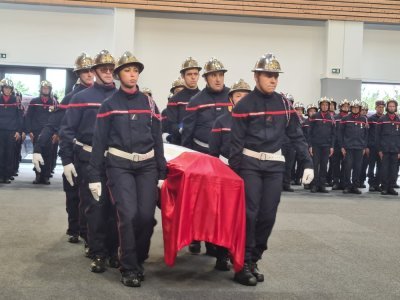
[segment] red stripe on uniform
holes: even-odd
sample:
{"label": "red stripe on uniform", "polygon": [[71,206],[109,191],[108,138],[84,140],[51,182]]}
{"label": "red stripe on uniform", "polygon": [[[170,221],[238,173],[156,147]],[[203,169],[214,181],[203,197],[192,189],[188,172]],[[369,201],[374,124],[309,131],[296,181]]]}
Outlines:
{"label": "red stripe on uniform", "polygon": [[205,104],[192,107],[187,107],[186,110],[189,111],[195,111],[202,108],[215,107],[219,107],[232,106],[232,103],[212,103],[208,104]]}
{"label": "red stripe on uniform", "polygon": [[168,106],[177,106],[182,105],[186,105],[190,102],[171,102],[166,105]]}
{"label": "red stripe on uniform", "polygon": [[87,107],[100,107],[101,105],[101,103],[72,103],[74,104],[70,104],[69,103],[68,108],[72,108]]}
{"label": "red stripe on uniform", "polygon": [[151,112],[151,110],[113,110],[103,113],[101,113],[97,114],[97,118],[102,118],[107,117],[111,115],[118,114],[148,114],[152,115],[158,119],[160,120],[161,118],[160,114],[156,114]]}
{"label": "red stripe on uniform", "polygon": [[229,128],[215,128],[214,130],[213,128],[211,132],[229,132],[232,130]]}
{"label": "red stripe on uniform", "polygon": [[330,122],[335,123],[335,121],[334,120],[326,119],[310,119],[311,122],[318,121]]}
{"label": "red stripe on uniform", "polygon": [[341,124],[350,123],[362,124],[367,125],[367,123],[366,122],[358,121],[341,121]]}
{"label": "red stripe on uniform", "polygon": [[295,110],[287,110],[289,111],[283,110],[285,111],[272,111],[256,112],[244,113],[240,114],[236,113],[232,113],[233,118],[234,117],[241,118],[251,116],[255,116],[274,115],[284,115],[288,114],[295,113]]}
{"label": "red stripe on uniform", "polygon": [[378,125],[385,124],[400,124],[400,121],[384,121],[380,122],[377,122]]}

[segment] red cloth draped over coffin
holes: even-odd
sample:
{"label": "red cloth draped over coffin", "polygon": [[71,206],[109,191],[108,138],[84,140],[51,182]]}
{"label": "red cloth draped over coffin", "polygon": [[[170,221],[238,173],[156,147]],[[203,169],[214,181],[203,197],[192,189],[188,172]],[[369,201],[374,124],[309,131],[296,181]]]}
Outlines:
{"label": "red cloth draped over coffin", "polygon": [[245,208],[244,185],[243,180],[227,166],[217,158],[194,152],[185,152],[168,162],[168,177],[161,188],[161,204],[165,263],[169,266],[173,266],[176,258],[177,252],[184,247],[190,244],[192,240],[206,241],[227,248],[231,254],[235,271],[241,270],[243,266],[245,245]]}

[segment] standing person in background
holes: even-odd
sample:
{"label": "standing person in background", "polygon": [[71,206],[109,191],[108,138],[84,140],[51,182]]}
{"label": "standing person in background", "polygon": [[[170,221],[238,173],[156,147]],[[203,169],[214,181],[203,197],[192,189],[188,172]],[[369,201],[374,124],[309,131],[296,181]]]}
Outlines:
{"label": "standing person in background", "polygon": [[[303,167],[300,158],[296,152],[295,160],[295,164],[293,165],[292,172],[292,178],[294,182],[295,185],[301,185],[301,180],[303,172]],[[294,102],[294,108],[298,116],[303,130],[303,135],[304,133],[305,123],[307,119],[304,117],[305,109],[304,104],[300,102],[296,102],[295,104]]]}
{"label": "standing person in background", "polygon": [[[52,111],[58,106],[58,102],[52,95],[52,85],[50,81],[45,80],[40,83],[40,96],[31,100],[26,115],[26,128],[34,147],[38,141],[40,133],[44,127],[48,122],[49,117]],[[51,143],[42,148],[42,153],[44,164],[40,174],[35,170],[36,177],[32,184],[50,184],[50,179],[53,156],[53,147]]]}
{"label": "standing person in background", "polygon": [[170,135],[169,140],[172,144],[181,145],[182,142],[181,137],[183,125],[183,120],[187,113],[186,108],[188,104],[190,99],[200,91],[198,87],[199,73],[202,69],[194,58],[188,57],[182,64],[180,71],[182,78],[184,82],[184,88],[180,91],[173,95],[168,103],[166,113],[169,125],[168,126]]}
{"label": "standing person in background", "polygon": [[[326,185],[329,186],[333,186],[333,155],[329,157],[328,169],[327,172]],[[334,118],[335,114],[336,116],[337,102],[332,98],[330,98],[330,104],[329,111],[332,117]],[[335,136],[336,138],[336,134],[335,132]]]}
{"label": "standing person in background", "polygon": [[[365,181],[367,177],[367,169],[369,164],[370,156],[370,151],[369,147],[367,147],[364,155],[363,156],[361,171],[360,176],[360,188],[366,188]],[[366,117],[368,121],[368,110],[369,108],[367,103],[362,101],[361,104],[361,115]],[[368,129],[368,135],[370,135],[369,122],[368,123],[367,127]]]}
{"label": "standing person in background", "polygon": [[12,95],[14,87],[13,82],[9,79],[3,79],[0,83],[1,94],[0,97],[0,183],[11,184],[11,177],[14,175],[15,167],[16,143],[21,139],[22,123],[22,114],[17,101],[16,97]]}
{"label": "standing person in background", "polygon": [[381,181],[380,177],[381,171],[381,159],[380,159],[377,147],[377,140],[376,136],[377,126],[378,121],[383,115],[385,108],[385,101],[381,100],[377,100],[375,103],[375,107],[376,113],[368,118],[369,131],[368,138],[369,159],[368,172],[368,176],[369,192],[383,192],[380,185]]}
{"label": "standing person in background", "polygon": [[285,169],[285,161],[281,151],[282,146],[285,141],[285,137],[289,137],[292,145],[301,156],[304,166],[303,184],[309,184],[313,178],[312,162],[308,151],[308,147],[300,125],[299,119],[288,100],[282,95],[275,92],[278,82],[279,73],[282,73],[280,65],[274,55],[265,53],[257,62],[253,69],[256,85],[255,89],[242,99],[234,108],[232,114],[231,146],[229,162],[230,167],[243,178],[245,186],[246,208],[246,230],[245,261],[243,269],[235,274],[234,280],[243,285],[254,286],[259,282],[264,281],[264,275],[259,271],[257,263],[261,258],[267,247],[268,240],[273,228],[281,195],[283,173]]}
{"label": "standing person in background", "polygon": [[[286,137],[283,138],[285,138],[285,142],[282,147],[282,154],[285,158],[285,171],[283,175],[283,191],[290,192],[294,192],[294,190],[291,186],[291,171],[293,167],[295,160],[296,153],[292,145],[291,144],[290,139]],[[286,97],[290,104],[292,108],[293,107],[294,99],[292,95],[288,94],[287,93]]]}

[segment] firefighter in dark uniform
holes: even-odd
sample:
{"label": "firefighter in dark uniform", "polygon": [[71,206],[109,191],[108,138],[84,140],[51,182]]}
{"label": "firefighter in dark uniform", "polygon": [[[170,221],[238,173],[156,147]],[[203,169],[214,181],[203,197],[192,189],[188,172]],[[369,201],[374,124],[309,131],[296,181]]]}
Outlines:
{"label": "firefighter in dark uniform", "polygon": [[380,181],[381,165],[381,160],[377,149],[376,138],[377,123],[380,117],[382,117],[385,109],[385,101],[381,100],[377,100],[375,103],[375,107],[376,113],[369,117],[368,120],[369,129],[368,136],[369,161],[368,170],[368,176],[369,192],[381,192],[382,190],[380,185],[381,179]]}
{"label": "firefighter in dark uniform", "polygon": [[350,103],[346,98],[340,102],[339,107],[339,113],[334,116],[336,123],[336,137],[335,142],[334,153],[332,157],[332,169],[333,183],[332,190],[344,190],[344,159],[339,142],[340,125],[341,119],[349,114]]}
{"label": "firefighter in dark uniform", "polygon": [[258,270],[257,261],[261,259],[263,253],[267,248],[267,243],[275,221],[278,205],[280,201],[283,173],[285,169],[284,160],[281,150],[285,135],[289,137],[293,146],[299,154],[304,164],[303,184],[309,184],[313,178],[312,162],[308,151],[308,147],[301,128],[298,118],[289,101],[275,91],[278,81],[278,77],[281,72],[280,64],[272,54],[265,54],[257,62],[253,71],[256,84],[256,88],[245,97],[234,107],[232,115],[231,146],[229,165],[243,178],[245,185],[246,209],[246,236],[245,263],[243,269],[235,274],[234,280],[241,284],[253,286],[264,280],[263,274]]}
{"label": "firefighter in dark uniform", "polygon": [[[230,147],[230,134],[232,123],[232,119],[231,110],[223,115],[217,118],[212,128],[211,135],[209,140],[210,152],[209,154],[216,157],[222,157],[223,161],[228,162]],[[234,83],[231,88],[229,92],[229,99],[232,103],[234,107],[242,98],[248,94],[251,90],[250,86],[242,79],[238,80],[240,81]]]}
{"label": "firefighter in dark uniform", "polygon": [[[329,157],[328,171],[327,172],[326,185],[331,186],[333,186],[333,166],[332,168],[333,160],[333,155]],[[335,114],[336,116],[337,102],[332,98],[330,98],[330,102],[329,111],[332,117],[334,118]],[[335,136],[336,138],[336,134],[335,132]]]}
{"label": "firefighter in dark uniform", "polygon": [[[296,152],[295,160],[295,164],[293,165],[292,174],[292,178],[294,182],[295,185],[301,185],[301,180],[303,173],[303,168],[302,163],[300,157],[299,157]],[[299,118],[300,123],[303,130],[303,134],[304,134],[305,128],[304,126],[307,119],[304,116],[305,111],[305,107],[303,103],[299,102],[295,102],[293,106]]]}
{"label": "firefighter in dark uniform", "polygon": [[[47,123],[52,110],[59,104],[52,95],[52,85],[49,81],[45,80],[40,83],[40,96],[31,100],[26,115],[26,129],[34,146],[34,148],[38,140],[41,131]],[[36,177],[32,184],[50,184],[51,166],[53,158],[53,148],[51,143],[42,148],[42,154],[44,161],[44,165],[40,174],[35,169]]]}
{"label": "firefighter in dark uniform", "polygon": [[[367,147],[364,156],[363,154],[362,165],[360,175],[360,188],[366,188],[365,181],[367,177],[367,169],[369,164],[370,156],[370,152],[369,148]],[[361,115],[366,117],[367,119],[368,120],[368,112],[369,108],[367,103],[363,101],[361,103]],[[369,123],[368,121],[368,124],[368,135],[370,134]],[[368,136],[368,141],[369,141],[370,138]],[[368,147],[368,143],[367,144]]]}
{"label": "firefighter in dark uniform", "polygon": [[361,194],[361,191],[358,189],[360,185],[360,175],[363,156],[367,147],[368,135],[368,122],[366,117],[361,115],[361,102],[358,100],[353,100],[350,105],[351,109],[351,113],[343,118],[340,123],[340,128],[339,141],[344,159],[344,188],[343,193],[348,193]]}
{"label": "firefighter in dark uniform", "polygon": [[[283,191],[290,192],[294,192],[294,190],[291,186],[291,171],[295,162],[296,154],[295,150],[291,144],[290,140],[289,138],[285,136],[285,141],[282,146],[282,155],[284,156],[285,160],[285,171],[283,175]],[[294,99],[292,95],[288,94],[286,94],[286,98],[290,103],[293,108]]]}
{"label": "firefighter in dark uniform", "polygon": [[[225,87],[224,82],[224,73],[227,71],[221,62],[215,58],[212,58],[204,65],[203,76],[207,84],[205,88],[190,99],[189,103],[186,108],[186,114],[183,120],[182,142],[182,146],[207,154],[209,154],[209,140],[213,124],[218,117],[229,111],[232,104],[229,100],[229,88]],[[200,253],[201,247],[199,241],[193,241],[189,247],[189,251],[194,254]],[[214,245],[206,242],[206,254],[212,256],[217,256]],[[181,93],[185,91],[184,89]]]}
{"label": "firefighter in dark uniform", "polygon": [[168,132],[170,132],[170,128],[169,127],[170,123],[168,120],[167,112],[168,108],[168,105],[170,102],[172,97],[181,91],[185,88],[185,83],[181,76],[178,79],[173,81],[170,89],[170,93],[168,97],[167,106],[161,113],[162,125],[163,141],[169,143],[172,139],[172,135]]}
{"label": "firefighter in dark uniform", "polygon": [[16,141],[16,147],[15,164],[13,176],[9,178],[14,180],[14,177],[18,176],[19,170],[19,166],[22,160],[22,154],[21,156],[22,149],[22,145],[25,140],[26,136],[23,132],[23,122],[24,108],[22,104],[22,93],[15,89],[14,93],[16,98],[17,105],[20,111],[20,118],[21,130],[20,134],[21,138]]}
{"label": "firefighter in dark uniform", "polygon": [[17,101],[16,97],[12,95],[13,89],[14,89],[13,82],[9,79],[3,79],[0,83],[1,92],[0,99],[0,183],[4,183],[8,184],[12,182],[10,178],[14,175],[15,168],[16,143],[21,139],[22,123],[22,114]]}
{"label": "firefighter in dark uniform", "polygon": [[328,98],[324,97],[318,101],[320,111],[315,114],[310,118],[309,141],[309,150],[313,160],[314,170],[314,180],[312,184],[311,191],[313,193],[319,192],[324,193],[328,193],[325,184],[326,184],[327,168],[329,157],[333,156],[336,128],[335,120],[329,111],[330,101]]}
{"label": "firefighter in dark uniform", "polygon": [[376,125],[376,145],[379,156],[381,160],[381,174],[380,172],[382,187],[381,195],[398,195],[398,192],[394,190],[397,179],[398,173],[397,165],[400,158],[400,117],[396,114],[398,105],[397,100],[391,99],[386,102],[386,114],[380,117]]}
{"label": "firefighter in dark uniform", "polygon": [[[120,245],[121,280],[124,285],[132,287],[139,287],[144,279],[144,272],[143,263],[148,257],[151,236],[153,232],[157,185],[161,186],[166,176],[166,161],[164,157],[161,129],[160,115],[157,106],[152,98],[139,91],[137,84],[139,75],[145,67],[129,52],[125,52],[118,61],[114,74],[121,81],[121,88],[101,105],[97,118],[93,141],[93,151],[89,167],[90,181],[90,187],[94,197],[100,197],[102,192],[100,179],[104,164],[108,178],[108,186],[117,210]],[[105,159],[104,151],[108,151]]]}
{"label": "firefighter in dark uniform", "polygon": [[[310,119],[318,110],[318,106],[314,104],[308,104],[306,108],[306,116],[308,117],[302,125],[302,130],[306,140],[307,142],[309,139],[310,120]],[[302,184],[304,185],[304,189],[309,190],[310,188],[310,184]],[[301,172],[301,176],[303,176],[304,166],[303,169]]]}
{"label": "firefighter in dark uniform", "polygon": [[[109,265],[114,268],[119,266],[117,255],[118,244],[116,230],[115,210],[110,201],[108,193],[104,192],[101,198],[97,199],[92,196],[89,186],[88,166],[92,151],[92,141],[97,112],[104,100],[116,92],[115,85],[113,81],[113,73],[115,62],[111,54],[106,50],[102,50],[96,55],[91,69],[96,79],[94,85],[74,95],[69,104],[60,128],[60,149],[59,153],[64,167],[64,175],[71,186],[78,184],[80,200],[80,211],[85,213],[87,221],[87,233],[83,238],[88,246],[89,250],[88,256],[92,257],[91,272],[100,273],[105,271],[106,258],[109,257]],[[105,187],[106,177],[103,173],[102,182]]]}
{"label": "firefighter in dark uniform", "polygon": [[183,80],[184,80],[184,89],[174,95],[170,100],[167,105],[167,109],[166,113],[169,125],[168,125],[170,136],[169,141],[173,144],[181,145],[182,141],[181,137],[183,125],[183,120],[187,113],[186,108],[188,104],[190,99],[199,92],[198,84],[199,76],[199,72],[203,69],[199,66],[197,61],[191,57],[188,57],[182,64],[180,72]]}
{"label": "firefighter in dark uniform", "polygon": [[[53,112],[50,116],[48,122],[41,132],[38,141],[35,145],[32,161],[37,172],[41,173],[41,167],[39,167],[45,163],[42,156],[42,149],[46,147],[52,140],[56,139],[59,134],[60,127],[65,114],[72,97],[76,94],[93,85],[94,78],[91,69],[93,62],[92,58],[86,54],[84,52],[76,58],[74,72],[79,78],[79,83],[75,84],[73,90],[65,96],[58,107]],[[78,186],[76,185],[72,186],[67,180],[63,173],[63,189],[66,194],[66,209],[68,216],[68,226],[67,233],[69,243],[79,243],[79,234],[86,240],[86,219],[84,216],[84,211],[79,212],[79,204],[80,202]]]}

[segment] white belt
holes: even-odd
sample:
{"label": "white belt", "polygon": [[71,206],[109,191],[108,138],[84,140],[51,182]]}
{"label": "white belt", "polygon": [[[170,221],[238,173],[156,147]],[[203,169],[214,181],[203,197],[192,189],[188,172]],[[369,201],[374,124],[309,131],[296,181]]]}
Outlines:
{"label": "white belt", "polygon": [[154,151],[153,149],[147,153],[143,154],[135,153],[130,153],[111,147],[108,149],[108,153],[109,153],[115,156],[129,160],[136,162],[143,161],[150,159],[154,157]]}
{"label": "white belt", "polygon": [[285,162],[285,158],[284,157],[281,153],[281,150],[278,150],[278,151],[274,153],[262,152],[258,152],[254,151],[244,148],[242,153],[247,156],[255,158],[262,161],[268,160],[273,161],[278,161]]}
{"label": "white belt", "polygon": [[82,147],[82,149],[88,152],[92,152],[92,146],[87,145],[82,143],[75,139],[74,141],[76,145],[78,145]]}
{"label": "white belt", "polygon": [[208,144],[201,141],[195,138],[193,138],[193,141],[198,145],[205,148],[209,148],[209,145]]}

